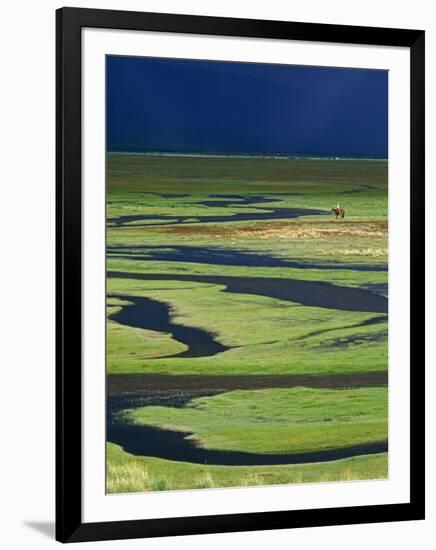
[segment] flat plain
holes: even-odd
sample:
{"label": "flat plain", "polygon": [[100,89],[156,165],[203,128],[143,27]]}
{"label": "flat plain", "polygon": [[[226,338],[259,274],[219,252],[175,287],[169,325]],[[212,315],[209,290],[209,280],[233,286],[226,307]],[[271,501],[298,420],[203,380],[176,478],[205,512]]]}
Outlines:
{"label": "flat plain", "polygon": [[[107,154],[107,332],[108,426],[107,483],[108,493],[385,478],[387,474],[387,364],[388,278],[387,161],[371,160],[215,157],[124,154]],[[345,220],[336,220],[330,209],[339,203],[346,211]]]}

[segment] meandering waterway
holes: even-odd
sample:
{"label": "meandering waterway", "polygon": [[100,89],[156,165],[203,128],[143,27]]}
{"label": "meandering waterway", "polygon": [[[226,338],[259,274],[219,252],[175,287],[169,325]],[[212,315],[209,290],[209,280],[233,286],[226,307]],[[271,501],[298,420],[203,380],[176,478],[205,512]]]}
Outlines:
{"label": "meandering waterway", "polygon": [[200,464],[238,466],[296,464],[331,461],[360,455],[386,452],[388,448],[387,441],[351,446],[344,448],[332,449],[301,453],[268,454],[208,449],[197,446],[189,433],[119,422],[113,422],[108,425],[107,436],[108,440],[120,446],[127,452],[134,455],[155,457],[163,459]]}
{"label": "meandering waterway", "polygon": [[[282,219],[290,219],[305,216],[325,215],[330,213],[326,210],[303,208],[293,208],[266,206],[260,208],[253,206],[254,204],[269,203],[284,200],[276,196],[263,197],[259,196],[225,195],[208,195],[212,198],[222,198],[222,200],[206,200],[192,203],[193,205],[197,204],[209,207],[248,207],[255,212],[238,212],[225,215],[170,215],[166,214],[124,215],[108,219],[108,224],[113,226],[120,227],[126,226],[130,227],[147,226],[149,221],[154,226],[174,224],[216,223],[242,221],[262,221]],[[180,197],[186,197],[189,195],[180,195]]]}
{"label": "meandering waterway", "polygon": [[284,278],[224,276],[206,275],[157,273],[158,274],[121,272],[109,271],[106,276],[114,278],[122,278],[136,280],[159,281],[186,281],[199,283],[221,285],[225,287],[224,292],[264,296],[290,302],[299,303],[303,305],[340,310],[380,313],[388,314],[388,298],[363,289],[331,284],[326,282],[301,280]]}

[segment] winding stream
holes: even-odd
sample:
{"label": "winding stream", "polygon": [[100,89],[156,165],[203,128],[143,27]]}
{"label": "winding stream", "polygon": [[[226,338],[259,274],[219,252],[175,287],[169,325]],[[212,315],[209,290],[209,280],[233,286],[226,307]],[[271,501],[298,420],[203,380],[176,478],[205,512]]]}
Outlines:
{"label": "winding stream", "polygon": [[160,429],[148,426],[140,426],[132,424],[114,422],[108,424],[107,435],[108,440],[120,446],[128,453],[140,456],[149,456],[169,460],[199,464],[238,466],[296,464],[331,461],[360,455],[386,452],[389,444],[385,441],[326,450],[311,452],[279,454],[266,454],[245,452],[213,450],[197,447],[192,439],[187,439],[192,433]]}
{"label": "winding stream", "polygon": [[148,406],[184,407],[191,399],[202,396],[209,396],[238,389],[254,389],[303,386],[311,387],[343,389],[353,387],[364,387],[385,386],[387,382],[387,372],[377,372],[349,375],[297,376],[293,375],[271,376],[204,376],[200,375],[182,376],[160,375],[116,375],[108,378],[108,412],[107,439],[123,448],[126,452],[139,456],[148,456],[190,463],[234,466],[296,464],[329,461],[366,454],[380,453],[388,451],[388,445],[386,441],[313,452],[277,454],[269,454],[203,449],[195,445],[195,441],[188,439],[191,433],[130,424],[116,419],[116,413],[125,409]]}
{"label": "winding stream", "polygon": [[328,261],[322,263],[276,257],[263,253],[249,252],[241,250],[212,247],[181,245],[173,245],[169,246],[161,245],[149,246],[142,245],[134,247],[116,246],[107,246],[108,257],[141,261],[163,261],[189,263],[199,263],[211,265],[217,265],[251,267],[281,267],[316,270],[333,270],[370,271],[383,272],[387,271],[387,264],[374,264],[340,263]]}
{"label": "winding stream", "polygon": [[170,307],[167,303],[159,301],[154,299],[130,296],[116,296],[122,300],[130,303],[121,307],[120,311],[110,315],[109,318],[122,324],[136,328],[146,329],[170,334],[176,340],[186,345],[188,349],[177,354],[171,355],[171,357],[202,357],[213,356],[230,348],[216,340],[214,334],[201,328],[197,328],[178,324],[171,318]]}
{"label": "winding stream", "polygon": [[386,314],[388,310],[388,301],[386,297],[362,289],[336,285],[324,282],[277,278],[200,275],[168,274],[167,273],[155,274],[132,273],[126,272],[107,272],[107,277],[155,281],[185,281],[226,286],[223,292],[264,296],[309,306],[333,309],[337,310],[382,313]]}
{"label": "winding stream", "polygon": [[[107,440],[119,445],[128,453],[139,456],[148,456],[188,463],[234,466],[301,464],[336,460],[361,455],[379,453],[388,451],[387,440],[335,449],[301,453],[269,454],[206,449],[196,446],[191,433],[125,423],[115,413],[128,408],[156,405],[171,407],[182,407],[195,397],[214,395],[234,389],[245,389],[301,386],[339,388],[387,385],[387,373],[364,373],[349,375],[306,376],[179,376],[151,375],[117,375],[108,377],[108,407]],[[314,307],[383,314],[376,318],[364,321],[362,325],[383,322],[388,311],[388,298],[364,289],[341,286],[323,282],[276,278],[175,274],[152,274],[108,272],[107,277],[154,281],[183,281],[224,286],[223,292],[263,296]],[[386,264],[367,265],[361,264],[315,263],[292,260],[237,250],[180,246],[107,247],[113,258],[196,263],[253,267],[292,267],[304,269],[349,269],[359,271],[386,271]],[[188,349],[170,357],[206,357],[218,354],[230,349],[216,339],[216,335],[205,329],[178,324],[172,317],[170,305],[157,299],[131,296],[116,296],[128,303],[109,317],[119,323],[138,328],[168,333],[176,340],[186,345]],[[193,203],[208,207],[248,206],[257,211],[220,215],[185,216],[152,214],[121,216],[107,220],[117,227],[132,227],[145,226],[150,220],[152,225],[186,224],[286,219],[312,215],[326,215],[326,211],[300,208],[256,207],[252,205],[281,200],[276,197],[229,195],[208,195],[207,199]],[[162,197],[188,197],[191,195],[161,194]]]}
{"label": "winding stream", "polygon": [[[253,207],[254,204],[268,203],[283,199],[272,196],[268,197],[258,196],[226,195],[208,195],[212,198],[221,198],[225,200],[207,200],[199,202],[193,202],[192,205],[198,204],[210,207],[248,206],[259,211],[257,212],[239,212],[227,215],[194,215],[196,216],[151,214],[141,215],[123,215],[107,219],[110,224],[117,227],[137,227],[147,225],[146,221],[152,221],[153,226],[167,225],[178,223],[186,224],[203,223],[216,223],[223,222],[271,220],[276,219],[289,219],[302,216],[321,215],[327,215],[330,213],[325,210],[302,208],[289,208],[265,206],[261,208]],[[175,196],[173,193],[166,196]],[[179,195],[185,197],[190,195]]]}

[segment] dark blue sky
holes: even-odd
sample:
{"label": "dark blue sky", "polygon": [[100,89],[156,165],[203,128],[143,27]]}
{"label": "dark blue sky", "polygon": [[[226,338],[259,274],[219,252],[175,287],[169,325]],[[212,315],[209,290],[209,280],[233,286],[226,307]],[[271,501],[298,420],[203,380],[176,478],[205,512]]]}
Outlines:
{"label": "dark blue sky", "polygon": [[322,155],[387,158],[388,134],[388,71],[189,60],[178,60],[135,57],[107,56],[107,142],[109,151],[153,151],[213,153]]}

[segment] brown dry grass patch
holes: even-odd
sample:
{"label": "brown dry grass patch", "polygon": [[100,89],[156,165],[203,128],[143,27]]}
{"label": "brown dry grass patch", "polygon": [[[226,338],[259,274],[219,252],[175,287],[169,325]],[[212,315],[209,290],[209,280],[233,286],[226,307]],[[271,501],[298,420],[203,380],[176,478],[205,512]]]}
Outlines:
{"label": "brown dry grass patch", "polygon": [[328,222],[281,222],[259,223],[237,227],[196,226],[175,226],[159,230],[169,233],[181,234],[202,234],[220,238],[233,239],[247,238],[260,239],[282,238],[291,239],[314,239],[347,237],[360,238],[386,238],[388,225],[387,221],[357,222],[336,221]]}

